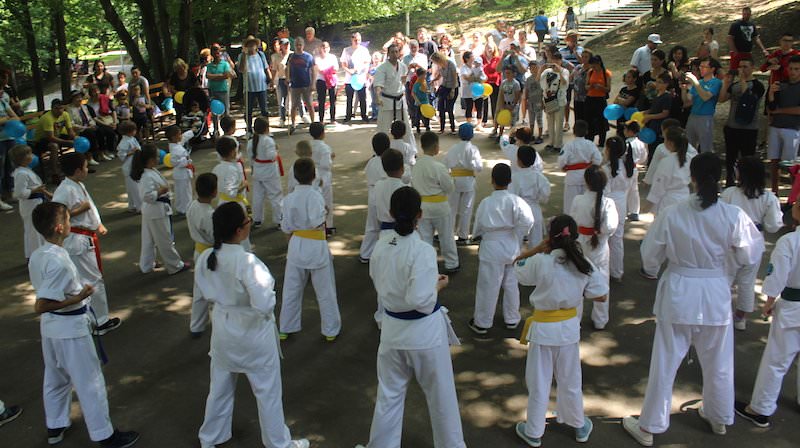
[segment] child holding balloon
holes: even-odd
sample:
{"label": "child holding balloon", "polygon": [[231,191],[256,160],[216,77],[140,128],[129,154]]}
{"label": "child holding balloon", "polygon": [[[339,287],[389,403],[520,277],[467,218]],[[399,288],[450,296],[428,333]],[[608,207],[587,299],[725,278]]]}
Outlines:
{"label": "child holding balloon", "polygon": [[503,70],[503,81],[500,86],[500,94],[498,100],[496,121],[499,127],[499,135],[496,140],[499,144],[500,138],[504,132],[505,126],[514,126],[518,119],[520,101],[522,94],[522,88],[519,83],[515,78],[515,74],[513,69],[509,67]]}
{"label": "child holding balloon", "polygon": [[435,112],[430,104],[429,89],[425,78],[427,71],[420,67],[416,69],[416,80],[412,88],[412,94],[414,101],[415,113],[413,114],[414,120],[413,124],[417,129],[417,133],[420,133],[420,119],[424,125],[427,131],[430,131],[430,117],[433,116],[425,111]]}
{"label": "child holding balloon", "polygon": [[44,244],[44,239],[40,233],[36,231],[33,225],[32,216],[33,209],[38,205],[52,198],[52,194],[47,190],[41,179],[32,169],[38,165],[39,157],[32,154],[32,149],[26,145],[16,145],[11,150],[10,155],[12,160],[17,167],[13,172],[14,186],[14,196],[19,202],[20,215],[22,219],[24,228],[24,246],[25,258],[29,259],[34,250]]}

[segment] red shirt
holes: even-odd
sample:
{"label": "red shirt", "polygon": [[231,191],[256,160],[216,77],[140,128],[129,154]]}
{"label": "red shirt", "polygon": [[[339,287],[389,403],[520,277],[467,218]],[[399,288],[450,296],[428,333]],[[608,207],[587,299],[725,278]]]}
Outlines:
{"label": "red shirt", "polygon": [[[791,57],[796,55],[800,55],[800,51],[792,49],[785,54],[779,49],[767,55],[767,60],[772,59],[778,59],[780,67],[778,70],[772,70],[770,76],[770,83],[787,81],[789,77],[788,70],[788,62]],[[771,64],[769,62],[765,62],[760,68],[762,72],[766,71]]]}
{"label": "red shirt", "polygon": [[502,74],[497,71],[497,67],[500,61],[500,57],[494,57],[490,60],[484,64],[483,69],[487,77],[487,83],[495,86],[499,86],[502,78]]}

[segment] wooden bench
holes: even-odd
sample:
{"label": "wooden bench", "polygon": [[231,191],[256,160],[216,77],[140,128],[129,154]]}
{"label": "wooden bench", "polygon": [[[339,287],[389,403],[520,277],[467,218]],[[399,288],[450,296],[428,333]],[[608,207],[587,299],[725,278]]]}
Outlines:
{"label": "wooden bench", "polygon": [[[176,123],[176,117],[174,109],[166,111],[162,110],[160,115],[157,117],[152,117],[149,124],[151,137],[154,141],[158,134],[165,131],[167,127]],[[149,89],[150,95],[151,103],[158,104],[158,100],[161,96],[161,91],[164,85],[163,81],[155,84],[150,85]]]}

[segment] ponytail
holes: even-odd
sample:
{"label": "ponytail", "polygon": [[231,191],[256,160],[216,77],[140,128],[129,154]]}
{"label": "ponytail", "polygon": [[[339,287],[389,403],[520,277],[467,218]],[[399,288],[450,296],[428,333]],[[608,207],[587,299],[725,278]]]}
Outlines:
{"label": "ponytail", "polygon": [[212,216],[214,241],[213,250],[207,259],[207,268],[211,271],[216,271],[217,263],[216,251],[220,249],[223,242],[227,242],[232,239],[247,217],[241,206],[235,202],[228,202],[217,207]]}
{"label": "ponytail", "polygon": [[568,215],[560,215],[555,217],[551,220],[548,234],[549,236],[549,245],[551,249],[560,249],[564,251],[567,259],[582,273],[586,275],[590,274],[593,270],[592,265],[584,256],[577,240],[578,236],[577,225],[573,218]]}
{"label": "ponytail", "polygon": [[254,134],[251,142],[251,146],[252,158],[254,161],[257,157],[257,149],[259,141],[260,135],[264,134],[269,130],[268,121],[265,117],[259,117],[254,121],[253,128]]}
{"label": "ponytail", "polygon": [[152,159],[158,159],[158,149],[153,143],[148,143],[143,146],[141,150],[133,152],[130,176],[133,180],[138,182],[141,178],[148,162]]}
{"label": "ponytail", "polygon": [[402,236],[406,236],[414,232],[416,227],[417,219],[421,209],[421,198],[418,192],[412,187],[401,187],[392,194],[390,202],[390,211],[395,220],[395,231]]}
{"label": "ponytail", "polygon": [[687,135],[683,129],[679,127],[674,127],[667,130],[665,134],[665,140],[671,143],[679,161],[679,166],[682,167],[686,164],[687,158],[688,144],[689,144]]}
{"label": "ponytail", "polygon": [[[626,169],[627,177],[632,177],[633,171],[633,160],[628,147],[626,152],[626,145],[622,138],[618,136],[612,136],[606,140],[606,146],[609,155],[610,169],[612,178],[616,178],[619,168],[619,163],[620,159],[624,158],[624,165]],[[629,168],[628,161],[630,159],[631,165]]]}
{"label": "ponytail", "polygon": [[737,164],[738,180],[738,185],[748,199],[755,199],[763,195],[766,183],[766,174],[764,164],[761,159],[755,156],[750,156],[739,159]]}
{"label": "ponytail", "polygon": [[626,146],[624,164],[626,172],[626,176],[629,178],[633,177],[635,166],[635,162],[633,158],[633,149],[630,143],[627,141]]}
{"label": "ponytail", "polygon": [[594,211],[594,222],[593,226],[594,232],[590,241],[593,249],[597,247],[599,243],[599,239],[598,235],[600,231],[600,227],[602,223],[602,202],[604,189],[607,183],[607,179],[605,174],[597,165],[593,165],[585,170],[584,178],[589,190],[596,193],[596,199]]}
{"label": "ponytail", "polygon": [[718,186],[721,175],[722,163],[718,156],[713,153],[709,152],[700,154],[692,159],[690,166],[690,172],[696,186],[696,193],[701,202],[701,208],[706,209],[718,202],[719,187]]}

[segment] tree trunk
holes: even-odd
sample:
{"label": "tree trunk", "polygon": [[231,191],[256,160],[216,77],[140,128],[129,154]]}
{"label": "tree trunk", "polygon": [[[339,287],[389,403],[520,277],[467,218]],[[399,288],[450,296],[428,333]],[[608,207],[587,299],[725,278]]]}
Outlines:
{"label": "tree trunk", "polygon": [[170,29],[170,19],[166,5],[166,1],[159,0],[155,2],[158,9],[158,21],[161,40],[163,48],[164,61],[167,65],[175,56]]}
{"label": "tree trunk", "polygon": [[410,11],[406,9],[405,14],[405,34],[406,36],[410,36]]}
{"label": "tree trunk", "polygon": [[155,8],[152,0],[135,0],[140,8],[142,23],[142,27],[145,37],[145,42],[152,69],[151,76],[153,77],[152,82],[157,82],[165,79],[167,75],[166,66],[159,35],[155,13]]}
{"label": "tree trunk", "polygon": [[57,56],[57,40],[55,21],[55,17],[50,17],[50,39],[46,42],[47,50],[47,54],[49,55],[49,59],[47,60],[46,69],[47,74],[46,79],[52,79],[58,73]]}
{"label": "tree trunk", "polygon": [[177,46],[177,57],[181,58],[188,62],[189,60],[189,52],[192,22],[192,0],[182,0],[181,2],[179,16],[179,32]]}
{"label": "tree trunk", "polygon": [[67,46],[65,27],[64,7],[63,0],[54,0],[51,4],[51,11],[53,15],[53,23],[56,36],[59,60],[59,73],[62,98],[65,102],[69,101],[69,97],[71,89],[71,61],[69,58]]}
{"label": "tree trunk", "polygon": [[150,66],[145,60],[141,53],[140,48],[137,42],[128,31],[110,0],[98,0],[103,9],[104,13],[106,19],[113,28],[123,43],[134,65],[139,67],[144,76],[148,78],[152,76],[150,72]]}
{"label": "tree trunk", "polygon": [[12,15],[19,20],[24,36],[25,34],[27,52],[30,58],[32,75],[37,104],[37,111],[45,111],[44,94],[44,89],[41,69],[37,49],[37,45],[30,13],[29,0],[19,0],[13,1],[9,0],[6,5],[12,10],[17,10]]}
{"label": "tree trunk", "polygon": [[203,49],[209,47],[208,43],[208,39],[205,32],[205,28],[202,20],[197,20],[199,21],[194,21],[192,28],[192,33],[194,37],[198,49]]}
{"label": "tree trunk", "polygon": [[249,35],[258,36],[259,18],[261,11],[261,0],[248,0],[248,13],[247,34]]}
{"label": "tree trunk", "polygon": [[662,1],[660,0],[652,0],[652,16],[656,16],[660,15],[660,10]]}

